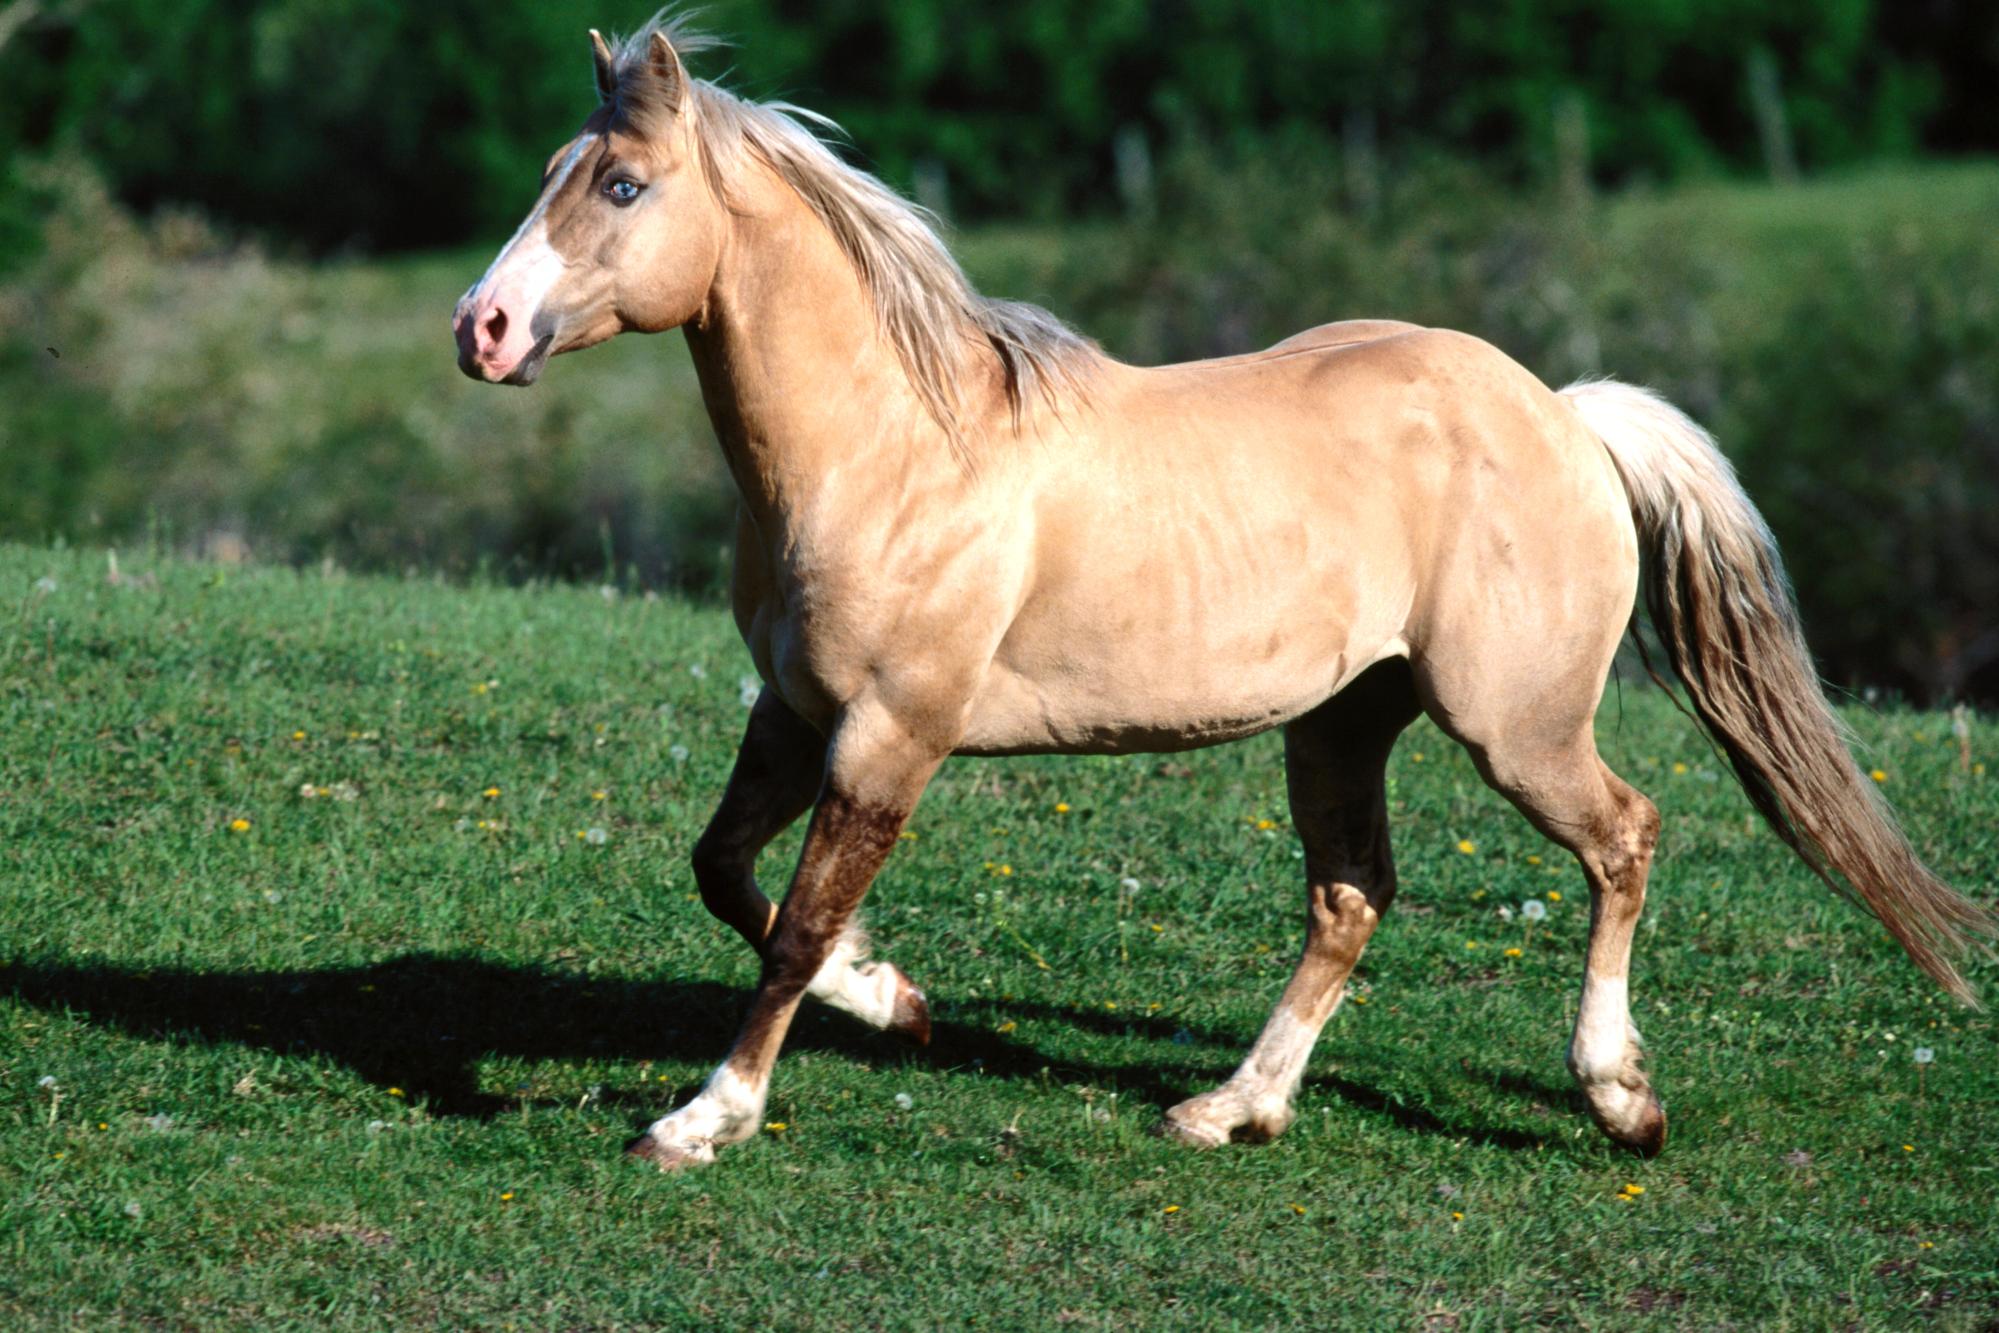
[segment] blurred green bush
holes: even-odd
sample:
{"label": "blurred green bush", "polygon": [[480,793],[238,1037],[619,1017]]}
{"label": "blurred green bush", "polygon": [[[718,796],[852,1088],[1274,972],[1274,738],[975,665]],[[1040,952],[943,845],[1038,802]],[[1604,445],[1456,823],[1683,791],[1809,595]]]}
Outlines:
{"label": "blurred green bush", "polygon": [[[1451,159],[1417,163],[1393,175],[1363,213],[1335,151],[1301,140],[1285,150],[1183,149],[1161,163],[1159,215],[1151,221],[976,228],[958,250],[985,289],[1044,302],[1128,359],[1151,362],[1248,350],[1328,319],[1382,315],[1466,329],[1491,339],[1552,383],[1602,373],[1657,386],[1717,431],[1784,545],[1813,640],[1833,680],[1921,696],[1999,698],[1999,250],[1989,238],[1999,207],[1999,166],[1900,168],[1782,188],[1720,185],[1596,200],[1509,189]],[[453,300],[490,258],[485,250],[389,261],[284,262],[219,236],[185,211],[133,222],[78,163],[45,163],[28,174],[53,203],[36,258],[0,284],[0,539],[155,540],[220,555],[365,566],[715,586],[732,528],[731,494],[680,338],[624,338],[558,364],[528,393],[475,386],[456,374],[447,322]]]}

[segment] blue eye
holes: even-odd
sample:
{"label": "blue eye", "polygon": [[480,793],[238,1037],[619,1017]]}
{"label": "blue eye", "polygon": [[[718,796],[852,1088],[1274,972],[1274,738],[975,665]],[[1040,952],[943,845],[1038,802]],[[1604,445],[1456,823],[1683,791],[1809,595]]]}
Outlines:
{"label": "blue eye", "polygon": [[615,203],[621,206],[630,204],[638,198],[643,187],[628,179],[619,178],[611,181],[604,187],[605,194]]}

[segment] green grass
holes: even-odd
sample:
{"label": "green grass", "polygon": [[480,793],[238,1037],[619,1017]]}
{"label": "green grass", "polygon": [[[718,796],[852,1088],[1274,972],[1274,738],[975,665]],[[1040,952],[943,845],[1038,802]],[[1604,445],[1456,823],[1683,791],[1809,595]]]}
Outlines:
{"label": "green grass", "polygon": [[[869,903],[879,947],[930,991],[938,1036],[923,1053],[808,1009],[779,1068],[765,1133],[708,1171],[666,1178],[618,1154],[627,1136],[694,1088],[724,1048],[755,972],[746,949],[695,903],[685,859],[729,768],[747,659],[720,610],[583,589],[462,587],[134,559],[113,586],[103,555],[0,546],[0,1321],[11,1327],[743,1327],[1346,1326],[1989,1327],[1999,1315],[1998,1027],[1937,997],[1874,925],[1831,898],[1759,828],[1699,737],[1650,690],[1610,697],[1599,726],[1609,760],[1660,802],[1667,828],[1634,966],[1635,1004],[1674,1129],[1661,1159],[1621,1157],[1580,1115],[1561,1066],[1586,924],[1581,883],[1426,722],[1405,737],[1391,769],[1403,897],[1361,965],[1368,1003],[1343,1008],[1310,1067],[1296,1127],[1275,1145],[1195,1155],[1147,1134],[1163,1106],[1227,1074],[1286,977],[1302,914],[1274,737],[1186,757],[957,763],[945,768]],[[1852,714],[1920,846],[1987,902],[1999,870],[1999,776],[1963,772],[1941,716]],[[1532,897],[1551,905],[1532,935],[1494,909]],[[1999,759],[1999,725],[1975,720],[1974,754]],[[765,862],[778,882],[796,834]]]}

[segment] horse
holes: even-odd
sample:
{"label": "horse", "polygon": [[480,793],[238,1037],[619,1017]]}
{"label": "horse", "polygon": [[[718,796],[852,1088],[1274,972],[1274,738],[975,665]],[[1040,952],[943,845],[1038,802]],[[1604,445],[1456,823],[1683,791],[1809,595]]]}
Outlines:
{"label": "horse", "polygon": [[[1584,980],[1567,1062],[1593,1120],[1614,1143],[1649,1156],[1663,1147],[1667,1125],[1629,1009],[1627,967],[1661,821],[1655,807],[1597,756],[1592,723],[1639,592],[1694,709],[1772,829],[1828,884],[1858,900],[1945,989],[1972,998],[1955,960],[1993,934],[1994,919],[1924,867],[1853,758],[1812,666],[1773,539],[1709,434],[1649,390],[1601,380],[1554,391],[1495,347],[1465,334],[1390,321],[1332,322],[1250,355],[1150,368],[1121,363],[1041,309],[978,295],[922,211],[827,147],[825,118],[691,77],[682,59],[711,43],[664,15],[615,45],[590,32],[599,105],[547,164],[534,207],[452,316],[461,370],[478,381],[530,386],[552,358],[628,332],[682,328],[738,499],[731,609],[762,683],[721,801],[690,857],[702,901],[761,956],[760,980],[734,1045],[695,1098],[653,1123],[628,1151],[665,1169],[694,1168],[757,1132],[780,1045],[804,996],[923,1043],[931,1031],[926,995],[891,962],[872,960],[856,912],[930,778],[949,755],[1172,753],[1282,727],[1289,808],[1303,851],[1307,922],[1302,954],[1263,1031],[1226,1083],[1165,1110],[1162,1131],[1195,1147],[1270,1140],[1286,1129],[1308,1056],[1397,886],[1387,827],[1384,769],[1397,734],[1423,713],[1468,750],[1483,778],[1579,863],[1592,897]],[[781,908],[761,892],[753,868],[762,848],[810,809],[808,831]]]}

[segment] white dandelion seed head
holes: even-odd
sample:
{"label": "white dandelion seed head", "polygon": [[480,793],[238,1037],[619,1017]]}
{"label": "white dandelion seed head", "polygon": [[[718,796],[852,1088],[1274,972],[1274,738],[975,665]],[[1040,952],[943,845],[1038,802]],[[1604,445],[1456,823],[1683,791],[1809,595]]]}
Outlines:
{"label": "white dandelion seed head", "polygon": [[894,1095],[894,1103],[899,1110],[906,1111],[913,1109],[914,1102],[912,1096],[906,1092],[900,1092]]}
{"label": "white dandelion seed head", "polygon": [[1925,1047],[1915,1047],[1912,1053],[1913,1059],[1917,1064],[1926,1065],[1934,1061],[1935,1055],[1933,1048]]}
{"label": "white dandelion seed head", "polygon": [[134,1200],[124,1204],[123,1211],[126,1216],[135,1219],[142,1218],[143,1210],[140,1204]]}
{"label": "white dandelion seed head", "polygon": [[690,756],[690,750],[684,745],[676,744],[669,747],[668,754],[675,763],[685,763]]}
{"label": "white dandelion seed head", "polygon": [[1125,876],[1120,881],[1120,886],[1125,892],[1136,894],[1142,887],[1141,882],[1136,878],[1131,876]]}
{"label": "white dandelion seed head", "polygon": [[33,585],[36,592],[46,595],[54,593],[58,587],[57,581],[52,576],[44,576],[37,579]]}
{"label": "white dandelion seed head", "polygon": [[144,1119],[144,1121],[153,1131],[163,1133],[171,1129],[174,1122],[172,1117],[165,1113],[157,1113]]}
{"label": "white dandelion seed head", "polygon": [[1512,908],[1508,906],[1502,905],[1497,910],[1498,914],[1502,920],[1511,921],[1514,915]]}
{"label": "white dandelion seed head", "polygon": [[705,679],[707,672],[705,666],[699,663],[693,663],[688,668],[688,672],[690,676],[696,679]]}
{"label": "white dandelion seed head", "polygon": [[739,694],[739,701],[743,707],[750,707],[754,706],[761,694],[761,686],[754,684],[744,684]]}
{"label": "white dandelion seed head", "polygon": [[1546,906],[1540,900],[1527,900],[1522,903],[1520,910],[1521,916],[1525,919],[1531,921],[1539,921],[1545,919],[1547,912]]}
{"label": "white dandelion seed head", "polygon": [[585,841],[591,845],[603,846],[608,840],[607,830],[598,826],[592,826],[585,832]]}
{"label": "white dandelion seed head", "polygon": [[52,1075],[43,1075],[37,1081],[37,1087],[44,1090],[53,1090],[57,1085],[57,1079]]}
{"label": "white dandelion seed head", "polygon": [[366,1123],[365,1132],[371,1135],[379,1134],[390,1128],[389,1122],[377,1119]]}

